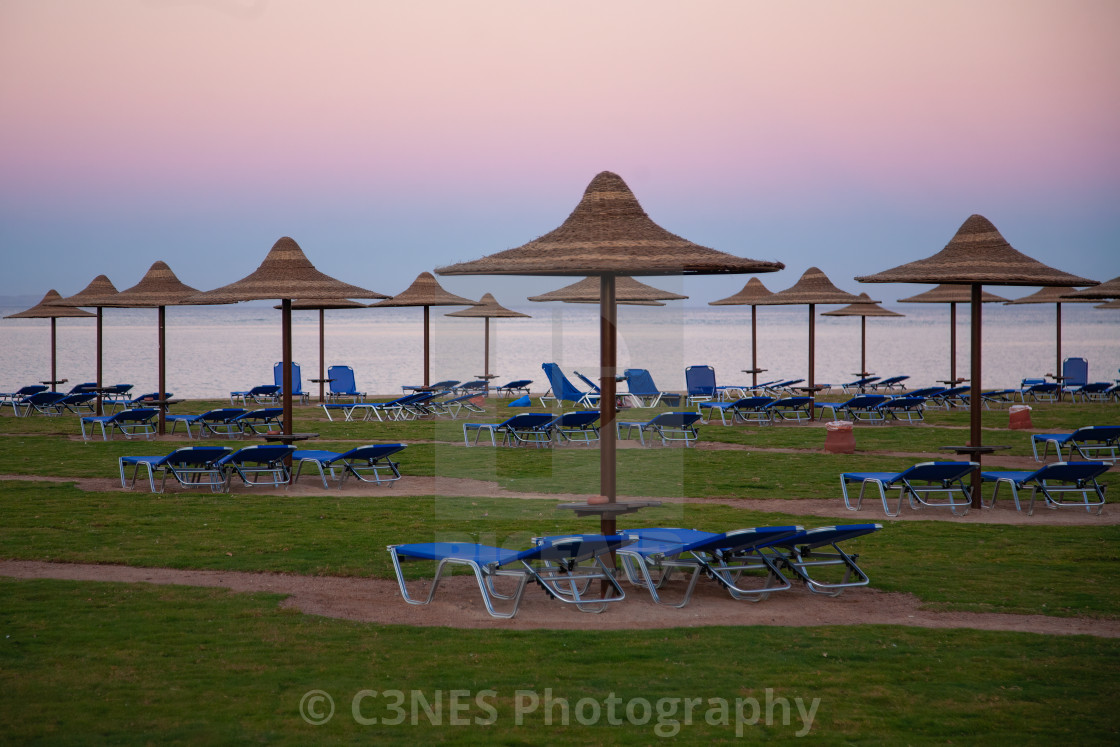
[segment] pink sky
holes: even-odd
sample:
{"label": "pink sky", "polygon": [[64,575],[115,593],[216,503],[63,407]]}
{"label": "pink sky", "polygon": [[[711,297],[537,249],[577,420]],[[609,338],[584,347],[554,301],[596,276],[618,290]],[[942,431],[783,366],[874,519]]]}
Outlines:
{"label": "pink sky", "polygon": [[[69,258],[67,284],[27,263],[34,290],[56,284],[73,293],[104,267],[75,253],[82,232],[96,232],[96,250],[119,253],[138,269],[113,281],[130,286],[155,259],[173,260],[152,247],[189,248],[217,261],[230,252],[216,237],[235,236],[248,273],[280,234],[331,251],[375,253],[378,243],[410,248],[412,255],[377,288],[392,293],[422,270],[520,243],[555,227],[573,207],[586,183],[603,168],[621,173],[654,218],[675,232],[730,252],[786,261],[789,286],[810,263],[850,278],[855,272],[827,266],[838,244],[869,251],[869,273],[899,250],[894,232],[867,235],[866,226],[884,220],[929,254],[939,249],[971,212],[984,212],[1019,249],[1067,270],[1106,279],[1117,274],[1120,190],[1120,4],[1112,0],[917,2],[590,1],[564,2],[255,2],[251,0],[0,0],[0,198],[0,238],[6,251]],[[1077,258],[1054,240],[1075,236]],[[0,295],[21,288],[8,276]]]}

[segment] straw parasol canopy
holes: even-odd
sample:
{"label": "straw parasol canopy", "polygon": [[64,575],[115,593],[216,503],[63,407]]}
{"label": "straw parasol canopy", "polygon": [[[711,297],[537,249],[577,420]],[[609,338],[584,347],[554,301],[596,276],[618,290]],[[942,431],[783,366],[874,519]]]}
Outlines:
{"label": "straw parasol canopy", "polygon": [[[1068,286],[1097,285],[1097,281],[1080,277],[1054,269],[1015,250],[989,220],[974,213],[961,226],[946,246],[937,254],[872,275],[855,277],[860,282],[944,283],[970,285],[971,321],[971,389],[977,396],[970,397],[970,445],[974,448],[982,447],[981,412],[982,371],[981,350],[981,294],[983,285]],[[981,504],[980,477],[978,469],[973,476],[973,506],[979,508]],[[973,459],[979,463],[983,454],[977,451]]]}
{"label": "straw parasol canopy", "polygon": [[384,298],[383,294],[340,281],[317,270],[294,240],[283,236],[274,245],[257,269],[243,279],[211,291],[195,295],[183,302],[202,305],[233,303],[241,301],[267,299],[280,299],[282,303],[282,362],[283,420],[284,434],[292,434],[291,371],[291,306],[293,298],[306,301],[345,298]]}
{"label": "straw parasol canopy", "polygon": [[1120,299],[1120,276],[1091,287],[1078,291],[1069,293],[1062,301],[1067,301],[1073,299]]}
{"label": "straw parasol canopy", "polygon": [[726,298],[710,302],[709,305],[751,305],[751,364],[752,386],[758,386],[758,374],[767,369],[759,369],[757,362],[757,307],[762,300],[770,298],[774,295],[758,278],[751,277],[740,292]]}
{"label": "straw parasol canopy", "polygon": [[821,313],[825,316],[859,316],[861,320],[861,371],[867,371],[866,358],[866,317],[892,317],[899,318],[905,315],[883,308],[871,300],[867,293],[860,293],[858,297],[865,300],[839,309]]}
{"label": "straw parasol canopy", "polygon": [[489,362],[490,318],[531,318],[530,315],[515,311],[502,306],[498,303],[492,294],[486,292],[480,300],[479,305],[458,311],[447,313],[446,316],[453,317],[484,318],[484,373],[483,378],[489,381],[490,375]]}
{"label": "straw parasol canopy", "polygon": [[[165,306],[179,304],[182,300],[198,294],[198,290],[182,283],[164,261],[156,261],[138,284],[125,290],[99,298],[95,298],[91,301],[100,307],[119,308],[158,308],[158,349],[157,366],[159,399],[166,397],[166,325]],[[165,432],[165,408],[160,407],[159,424],[158,428],[161,435]]]}
{"label": "straw parasol canopy", "polygon": [[61,318],[92,318],[96,315],[77,308],[65,307],[51,304],[61,299],[60,295],[56,290],[50,289],[38,304],[26,310],[5,316],[4,318],[14,319],[29,318],[49,318],[51,331],[51,353],[50,382],[51,390],[55,391],[58,382],[56,364],[56,319]]}
{"label": "straw parasol canopy", "polygon": [[391,307],[422,306],[424,310],[424,331],[423,340],[424,362],[424,379],[423,384],[426,388],[430,383],[430,339],[429,331],[431,306],[473,306],[479,303],[451,293],[443,289],[431,272],[421,272],[410,286],[403,292],[385,300],[369,305],[373,307]]}
{"label": "straw parasol canopy", "polygon": [[1017,299],[1006,301],[1004,305],[1017,305],[1051,303],[1055,304],[1056,353],[1055,376],[1062,377],[1062,303],[1091,303],[1094,301],[1088,298],[1064,297],[1071,289],[1058,286],[1048,286],[1026,296]]}
{"label": "straw parasol canopy", "polygon": [[[809,326],[808,345],[808,365],[807,384],[811,390],[815,385],[815,304],[846,304],[860,302],[861,297],[842,290],[835,286],[818,267],[810,267],[793,286],[758,300],[756,305],[807,305]],[[866,301],[874,303],[879,301]]]}
{"label": "straw parasol canopy", "polygon": [[[291,306],[292,310],[317,310],[319,314],[319,374],[317,383],[319,384],[319,402],[323,403],[325,399],[324,386],[326,382],[325,365],[325,310],[366,308],[366,304],[342,298],[335,299],[309,300],[293,300]],[[282,309],[283,304],[278,304],[273,308]]]}
{"label": "straw parasol canopy", "polygon": [[[95,344],[96,358],[96,383],[99,388],[103,385],[103,317],[102,306],[91,301],[116,294],[117,290],[113,284],[106,275],[102,274],[96,277],[81,291],[75,295],[55,300],[52,305],[75,307],[92,307],[96,309],[96,340]],[[101,398],[97,399],[97,413],[101,414]]]}
{"label": "straw parasol canopy", "polygon": [[[948,381],[951,386],[958,382],[962,382],[966,379],[958,379],[956,368],[956,328],[957,324],[956,307],[958,303],[970,304],[971,298],[969,287],[962,285],[941,284],[932,289],[904,299],[899,299],[899,303],[948,303],[950,307],[950,375]],[[1007,299],[987,291],[982,291],[981,298],[981,303],[1004,303]]]}
{"label": "straw parasol canopy", "polygon": [[[526,244],[476,260],[436,269],[439,274],[559,275],[600,277],[601,346],[600,351],[601,384],[600,417],[603,434],[614,434],[616,378],[616,281],[619,276],[744,273],[770,272],[784,269],[783,263],[742,258],[695,244],[662,228],[651,220],[621,176],[605,170],[593,178],[575,209],[558,228]],[[600,491],[608,503],[616,503],[615,459],[616,439],[604,437],[600,442]],[[614,513],[603,512],[600,530],[608,534],[615,530]]]}
{"label": "straw parasol canopy", "polygon": [[1117,300],[1108,301],[1104,303],[1098,304],[1093,308],[1102,309],[1120,309],[1120,299],[1115,299]]}
{"label": "straw parasol canopy", "polygon": [[[617,276],[615,286],[616,302],[638,305],[664,305],[657,302],[664,300],[685,300],[687,296],[659,289],[627,276]],[[600,303],[600,283],[598,277],[587,277],[577,282],[553,291],[527,298],[535,302],[547,302],[560,301],[572,303]]]}

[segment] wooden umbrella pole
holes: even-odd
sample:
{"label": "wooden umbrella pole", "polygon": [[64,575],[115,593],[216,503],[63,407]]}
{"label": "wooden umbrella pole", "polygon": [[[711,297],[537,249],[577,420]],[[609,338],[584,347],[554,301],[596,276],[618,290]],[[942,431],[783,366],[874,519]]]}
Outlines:
{"label": "wooden umbrella pole", "polygon": [[[158,399],[163,400],[167,398],[166,390],[165,331],[165,311],[166,307],[161,305],[158,309]],[[163,436],[166,431],[166,405],[159,406],[158,425],[158,433]]]}
{"label": "wooden umbrella pole", "polygon": [[956,331],[957,315],[956,302],[950,303],[950,381],[954,382],[957,380],[956,361]]}
{"label": "wooden umbrella pole", "polygon": [[322,404],[325,400],[324,394],[325,380],[325,314],[325,310],[321,308],[319,310],[319,393],[319,402]]}
{"label": "wooden umbrella pole", "polygon": [[56,371],[56,323],[57,319],[51,316],[51,370],[50,374],[51,384],[51,392],[56,391],[56,382],[57,378]]}
{"label": "wooden umbrella pole", "polygon": [[487,382],[487,390],[488,388],[490,371],[489,366],[490,335],[490,331],[489,327],[490,321],[489,317],[484,317],[484,324],[484,376]]}
{"label": "wooden umbrella pole", "polygon": [[757,348],[756,305],[751,305],[751,322],[752,344],[752,356],[751,360],[752,376],[752,386],[757,388],[758,382]]}
{"label": "wooden umbrella pole", "polygon": [[[1062,376],[1062,306],[1061,302],[1056,302],[1056,353],[1055,376]],[[1057,379],[1060,385],[1062,383],[1062,379]]]}
{"label": "wooden umbrella pole", "polygon": [[424,332],[423,336],[424,350],[423,361],[424,359],[424,375],[423,384],[426,388],[430,384],[429,377],[429,325],[430,307],[424,304]]}
{"label": "wooden umbrella pole", "polygon": [[[970,445],[974,447],[982,446],[981,415],[982,406],[980,393],[982,389],[981,380],[981,299],[982,285],[974,282],[971,286],[971,351],[970,432]],[[979,510],[982,506],[981,483],[981,471],[979,467],[972,474],[972,494],[971,507]],[[976,451],[975,461],[979,464],[982,460],[982,455]]]}
{"label": "wooden umbrella pole", "polygon": [[[810,396],[816,396],[812,390],[815,385],[815,325],[814,321],[815,313],[815,304],[808,304],[809,313],[808,356],[808,379],[807,383],[810,390]],[[809,418],[811,422],[815,416],[814,407],[815,402],[811,402],[809,409]]]}
{"label": "wooden umbrella pole", "polygon": [[[99,390],[103,385],[102,380],[103,366],[102,368],[103,331],[102,327],[103,315],[103,308],[99,306],[96,309],[97,316],[96,327],[96,382]],[[98,416],[103,415],[102,397],[99,391],[96,400],[96,412]]]}
{"label": "wooden umbrella pole", "polygon": [[283,398],[283,433],[289,435],[293,433],[292,386],[292,340],[291,323],[292,303],[291,299],[282,299],[282,376]]}
{"label": "wooden umbrella pole", "polygon": [[[600,342],[600,412],[601,428],[600,449],[601,493],[610,504],[616,502],[616,449],[617,441],[615,432],[616,404],[616,336],[617,332],[615,298],[615,276],[605,273],[600,280],[600,311],[601,319]],[[614,515],[603,514],[601,518],[601,534],[614,534],[616,527]]]}
{"label": "wooden umbrella pole", "polygon": [[861,316],[861,366],[860,371],[864,373],[868,371],[866,363],[866,316]]}

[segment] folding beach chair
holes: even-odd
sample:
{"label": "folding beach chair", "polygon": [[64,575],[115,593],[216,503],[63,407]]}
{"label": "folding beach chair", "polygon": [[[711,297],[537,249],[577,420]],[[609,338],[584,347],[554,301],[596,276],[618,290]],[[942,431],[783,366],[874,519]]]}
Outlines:
{"label": "folding beach chair", "polygon": [[[887,395],[873,394],[866,394],[854,397],[845,402],[839,403],[817,403],[816,407],[821,411],[817,419],[823,419],[825,411],[831,411],[833,420],[850,419],[857,422],[882,423],[886,421],[886,415],[880,407],[890,399]],[[840,416],[847,415],[846,419]]]}
{"label": "folding beach chair", "polygon": [[348,397],[352,402],[363,402],[366,393],[357,390],[353,368],[347,365],[335,365],[327,368],[327,377],[329,378],[327,400],[334,403]]}
{"label": "folding beach chair", "polygon": [[463,423],[464,442],[467,447],[472,446],[468,433],[474,431],[475,437],[473,445],[477,445],[481,432],[488,432],[493,446],[497,446],[497,434],[501,434],[503,446],[534,445],[540,448],[550,445],[551,439],[550,424],[555,420],[555,416],[549,413],[522,413],[511,417],[499,424],[485,423]]}
{"label": "folding beach chair", "polygon": [[13,392],[4,392],[0,393],[0,405],[24,399],[38,393],[47,391],[49,387],[45,385],[38,384],[25,386]]}
{"label": "folding beach chair", "polygon": [[57,407],[61,410],[65,410],[78,415],[85,413],[92,414],[96,411],[96,401],[97,397],[96,393],[87,393],[83,394],[70,394],[66,395],[51,407]]}
{"label": "folding beach chair", "polygon": [[1079,387],[1088,383],[1088,361],[1082,357],[1070,357],[1063,360],[1061,373],[1063,387]]}
{"label": "folding beach chair", "polygon": [[629,397],[637,407],[653,407],[663,403],[667,406],[675,407],[680,405],[680,395],[675,393],[663,392],[657,388],[648,369],[626,369],[624,373],[627,383]]}
{"label": "folding beach chair", "polygon": [[919,396],[895,396],[882,403],[878,409],[886,418],[897,420],[904,420],[909,423],[924,421],[924,408],[927,398]]}
{"label": "folding beach chair", "polygon": [[909,376],[893,376],[874,382],[870,387],[871,389],[877,391],[881,389],[890,390],[904,390],[905,386],[904,382],[910,378]]}
{"label": "folding beach chair", "polygon": [[793,420],[797,422],[812,420],[812,409],[815,403],[814,398],[809,396],[796,396],[792,397],[779,398],[772,403],[768,407],[772,417],[779,420]]}
{"label": "folding beach chair", "polygon": [[504,385],[495,388],[495,391],[500,395],[504,392],[506,396],[514,396],[515,392],[522,392],[525,396],[529,396],[529,385],[532,384],[532,380],[520,379],[522,380],[514,380]]}
{"label": "folding beach chair", "polygon": [[1061,393],[1061,387],[1059,384],[1039,379],[1024,379],[1020,389],[1020,402],[1030,401],[1051,402],[1056,402],[1060,399]]}
{"label": "folding beach chair", "polygon": [[[151,392],[142,394],[124,402],[119,405],[128,408],[134,408],[141,407],[155,401],[168,400],[173,397],[173,393],[165,393],[161,396],[158,392]],[[163,406],[165,410],[167,406]]]}
{"label": "folding beach chair", "polygon": [[753,396],[738,399],[733,401],[712,401],[699,403],[697,407],[699,413],[705,409],[709,412],[702,422],[709,423],[716,412],[720,414],[722,425],[731,425],[738,421],[763,425],[772,424],[773,412],[770,407],[777,401],[772,397],[766,396]]}
{"label": "folding beach chair", "polygon": [[[364,445],[343,453],[321,450],[296,450],[292,455],[292,461],[296,466],[292,482],[297,482],[305,463],[316,467],[322,480],[324,488],[328,487],[327,474],[337,482],[340,491],[349,476],[353,476],[360,481],[379,485],[384,482],[391,483],[401,479],[399,464],[389,458],[407,447],[403,444]],[[381,477],[381,470],[387,470],[392,473],[392,477]]]}
{"label": "folding beach chair", "polygon": [[238,426],[241,438],[247,435],[257,435],[276,431],[283,432],[283,407],[271,407],[252,410],[235,416],[232,420],[234,424]]}
{"label": "folding beach chair", "polygon": [[[126,487],[125,467],[133,466],[132,484],[134,488],[140,467],[146,467],[151,493],[163,493],[167,477],[172,476],[181,486],[190,488],[205,485],[213,492],[221,492],[225,487],[226,482],[218,461],[233,451],[227,447],[208,447],[199,446],[180,448],[165,456],[123,456],[119,458],[119,466],[122,488]],[[157,473],[162,477],[157,491],[155,480]]]}
{"label": "folding beach chair", "polygon": [[342,412],[346,421],[353,421],[359,411],[363,415],[362,420],[367,421],[375,419],[383,421],[382,415],[391,420],[401,420],[410,418],[412,414],[405,412],[406,405],[414,401],[429,399],[433,396],[431,392],[415,392],[391,400],[379,402],[345,403],[328,403],[321,405],[329,420],[334,420],[332,413],[337,412]]}
{"label": "folding beach chair", "polygon": [[235,474],[246,486],[268,485],[278,487],[289,482],[290,474],[288,465],[295,448],[289,445],[265,444],[244,447],[218,460],[216,464],[221,468],[228,489]]}
{"label": "folding beach chair", "polygon": [[[1068,452],[1065,461],[1073,461],[1075,451],[1084,460],[1105,461],[1115,464],[1120,457],[1120,426],[1086,426],[1071,433],[1053,434],[1036,434],[1032,436],[1032,448],[1035,461],[1045,461],[1051,445],[1055,448],[1057,458],[1062,462],[1062,447],[1066,448]],[[1038,444],[1043,444],[1044,450],[1041,458],[1038,453]]]}
{"label": "folding beach chair", "polygon": [[554,401],[561,402],[568,401],[589,409],[598,406],[599,396],[595,391],[582,392],[573,386],[556,363],[543,363],[542,368],[550,384],[550,391],[539,398],[543,408],[546,401]]}
{"label": "folding beach chair", "polygon": [[[768,555],[761,550],[778,541],[804,533],[804,528],[797,526],[751,528],[722,533],[676,528],[650,528],[627,530],[622,533],[634,542],[618,550],[618,558],[629,583],[647,588],[655,603],[680,608],[688,604],[700,575],[708,575],[727,590],[733,598],[746,601],[762,601],[772,592],[789,589],[791,585]],[[675,572],[692,572],[678,602],[663,600],[662,591]],[[758,572],[764,575],[763,584],[747,587],[743,582],[744,574]]]}
{"label": "folding beach chair", "polygon": [[77,384],[70,389],[66,394],[80,394],[95,393],[98,386],[97,382],[86,382]]}
{"label": "folding beach chair", "polygon": [[[864,472],[842,473],[841,478],[842,493],[846,508],[853,511],[860,510],[865,491],[869,485],[877,486],[887,517],[900,515],[903,498],[909,498],[909,506],[949,507],[954,515],[966,515],[971,504],[971,491],[964,481],[980,464],[973,462],[925,462],[913,466],[902,472]],[[890,511],[886,494],[887,489],[896,489],[900,491],[898,502],[894,514]],[[851,502],[848,492],[848,486],[858,482],[861,486],[855,507]],[[935,501],[931,499],[938,494],[944,494],[943,498]],[[958,508],[964,508],[963,513],[958,514]]]}
{"label": "folding beach chair", "polygon": [[[115,413],[111,415],[93,416],[81,416],[79,420],[83,440],[89,440],[94,435],[93,426],[100,427],[103,440],[110,440],[114,432],[118,432],[128,440],[139,435],[149,440],[155,435],[157,428],[156,419],[159,413],[158,408],[133,408]],[[90,432],[87,437],[86,430],[86,424],[90,424]]]}
{"label": "folding beach chair", "polygon": [[764,387],[766,391],[775,396],[779,397],[783,394],[788,394],[792,396],[794,393],[792,387],[805,381],[802,377],[801,379],[796,379],[778,380]]}
{"label": "folding beach chair", "polygon": [[481,379],[467,382],[455,385],[452,389],[462,394],[470,394],[476,396],[485,395],[489,390],[489,380]]}
{"label": "folding beach chair", "polygon": [[600,416],[600,410],[582,410],[562,414],[557,416],[546,426],[557,442],[591,444],[600,440],[599,428],[596,424]]}
{"label": "folding beach chair", "polygon": [[455,420],[459,413],[464,410],[473,413],[486,413],[486,408],[480,404],[482,395],[475,393],[466,393],[448,400],[431,400],[425,407],[429,408],[434,415],[446,415]]}
{"label": "folding beach chair", "polygon": [[860,378],[853,382],[846,383],[841,385],[842,390],[846,393],[852,393],[857,392],[864,393],[869,388],[871,388],[872,384],[879,381],[881,377],[875,376],[869,376]]}
{"label": "folding beach chair", "polygon": [[409,392],[444,391],[453,389],[460,384],[460,380],[443,380],[427,386],[421,385],[402,385],[402,391]]}
{"label": "folding beach chair", "polygon": [[[307,404],[309,400],[309,393],[302,390],[301,368],[299,363],[291,362],[291,384],[292,388],[291,395],[293,399],[298,399],[302,404]],[[278,362],[274,364],[274,384],[281,389],[277,395],[281,396],[284,394],[282,390],[283,382],[283,371],[282,362]]]}
{"label": "folding beach chair", "polygon": [[633,421],[616,421],[616,431],[620,439],[629,439],[633,430],[637,430],[641,444],[645,446],[652,445],[652,439],[648,445],[644,437],[648,433],[657,436],[666,447],[670,442],[683,442],[687,448],[699,439],[695,424],[702,418],[699,412],[670,412],[661,414],[648,421],[643,422]]}
{"label": "folding beach chair", "polygon": [[279,398],[281,385],[259,385],[245,391],[230,392],[230,405],[236,405],[238,400],[243,405],[248,404],[249,398],[258,404],[272,404],[277,402]]}
{"label": "folding beach chair", "polygon": [[[775,555],[779,568],[790,570],[802,581],[810,592],[837,597],[845,588],[868,585],[869,578],[856,562],[858,555],[850,554],[839,547],[839,543],[881,530],[881,524],[857,524],[820,527],[781,540],[768,546],[767,550]],[[843,575],[837,579],[825,569],[842,569]],[[831,551],[821,549],[830,547]]]}
{"label": "folding beach chair", "polygon": [[[512,618],[517,612],[527,583],[531,580],[540,585],[550,597],[586,612],[602,612],[609,603],[624,600],[625,594],[604,557],[629,543],[630,539],[617,535],[577,535],[543,539],[535,547],[520,551],[464,542],[439,542],[388,546],[402,596],[408,604],[425,605],[431,602],[446,566],[465,565],[473,571],[487,612],[495,618]],[[433,579],[425,597],[413,597],[408,591],[401,565],[408,561],[428,561],[437,563]],[[507,579],[514,581],[512,590],[499,590],[497,581]],[[611,591],[609,595],[602,594],[596,580]],[[503,610],[496,608],[496,602],[505,606]]]}
{"label": "folding beach chair", "polygon": [[[57,416],[63,413],[65,406],[62,402],[68,397],[76,395],[69,395],[58,392],[42,391],[12,402],[16,417],[27,417],[34,413],[38,413],[47,416]],[[90,396],[86,394],[77,396]]]}
{"label": "folding beach chair", "polygon": [[1108,382],[1095,382],[1077,386],[1070,386],[1064,387],[1064,390],[1070,393],[1072,401],[1076,402],[1079,400],[1086,402],[1106,402],[1110,399],[1109,392],[1113,385]]}
{"label": "folding beach chair", "polygon": [[[1029,487],[1032,491],[1027,515],[1033,515],[1033,505],[1039,492],[1043,495],[1045,505],[1049,508],[1083,507],[1088,511],[1095,507],[1099,516],[1105,503],[1104,486],[1096,480],[1110,469],[1109,463],[1094,461],[1082,462],[1060,462],[1048,464],[1033,472],[1019,471],[987,471],[981,473],[984,482],[995,482],[995,489],[988,506],[994,506],[1001,485],[1007,485],[1011,490],[1017,511],[1021,511],[1018,490]],[[1081,495],[1080,501],[1068,503],[1065,499],[1065,495]]]}
{"label": "folding beach chair", "polygon": [[191,426],[197,426],[199,439],[205,435],[222,436],[229,438],[242,435],[242,428],[235,422],[235,418],[247,412],[244,408],[233,407],[210,410],[200,414],[169,414],[165,416],[165,421],[172,424],[170,432],[173,436],[179,424],[183,424],[186,428],[188,438],[195,438]]}
{"label": "folding beach chair", "polygon": [[936,386],[931,387],[921,388],[907,392],[907,396],[915,396],[922,397],[926,399],[931,399],[947,391],[946,387]]}
{"label": "folding beach chair", "polygon": [[940,392],[929,395],[926,407],[941,408],[948,410],[955,406],[965,408],[969,407],[969,396],[971,391],[971,387],[967,385],[965,385],[945,389]]}
{"label": "folding beach chair", "polygon": [[732,385],[726,386],[717,386],[714,368],[707,365],[696,365],[686,367],[685,371],[686,387],[686,402],[690,405],[708,401],[717,401],[733,397],[737,399],[747,396],[748,387]]}

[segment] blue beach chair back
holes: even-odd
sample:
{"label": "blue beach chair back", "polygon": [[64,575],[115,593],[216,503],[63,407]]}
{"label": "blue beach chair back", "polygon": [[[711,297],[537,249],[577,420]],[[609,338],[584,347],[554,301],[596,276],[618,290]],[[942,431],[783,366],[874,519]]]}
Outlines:
{"label": "blue beach chair back", "polygon": [[600,387],[593,381],[578,371],[574,371],[574,373],[584,384],[588,386],[590,390],[598,394],[601,393]]}
{"label": "blue beach chair back", "polygon": [[552,414],[546,413],[522,413],[509,418],[498,426],[498,428],[513,430],[524,431],[536,429],[549,425],[555,418]]}
{"label": "blue beach chair back", "polygon": [[1079,357],[1071,357],[1063,360],[1062,371],[1063,380],[1062,383],[1065,386],[1082,386],[1088,383],[1088,362],[1085,358]]}
{"label": "blue beach chair back", "polygon": [[976,466],[969,462],[954,462],[927,462],[918,464],[911,467],[899,474],[896,479],[904,481],[953,482],[960,480],[971,473]]}
{"label": "blue beach chair back", "polygon": [[690,366],[685,369],[686,384],[688,397],[708,397],[715,400],[717,394],[714,368],[705,365]]}
{"label": "blue beach chair back", "polygon": [[[301,368],[298,363],[292,362],[291,367],[292,391],[292,396],[299,396],[303,395],[301,376]],[[281,388],[281,393],[283,393],[283,375],[282,362],[277,362],[274,366],[274,384]]]}
{"label": "blue beach chair back", "polygon": [[657,397],[661,392],[656,386],[649,371],[645,369],[626,369],[624,373],[626,377],[628,389],[630,393],[638,396],[649,397]]}
{"label": "blue beach chair back", "polygon": [[543,363],[542,368],[548,379],[554,396],[561,401],[570,401],[575,403],[579,403],[585,394],[576,389],[567,378],[556,363]]}
{"label": "blue beach chair back", "polygon": [[353,395],[357,394],[355,376],[352,367],[345,365],[330,366],[327,370],[327,375],[331,380],[329,383],[329,390],[334,395]]}
{"label": "blue beach chair back", "polygon": [[551,424],[558,427],[573,428],[580,428],[588,426],[595,422],[600,417],[600,411],[596,410],[584,410],[560,414]]}
{"label": "blue beach chair back", "polygon": [[1024,482],[1052,480],[1080,484],[1084,482],[1094,481],[1099,477],[1109,471],[1110,465],[1104,462],[1085,461],[1087,462],[1059,462],[1046,465],[1025,478]]}

